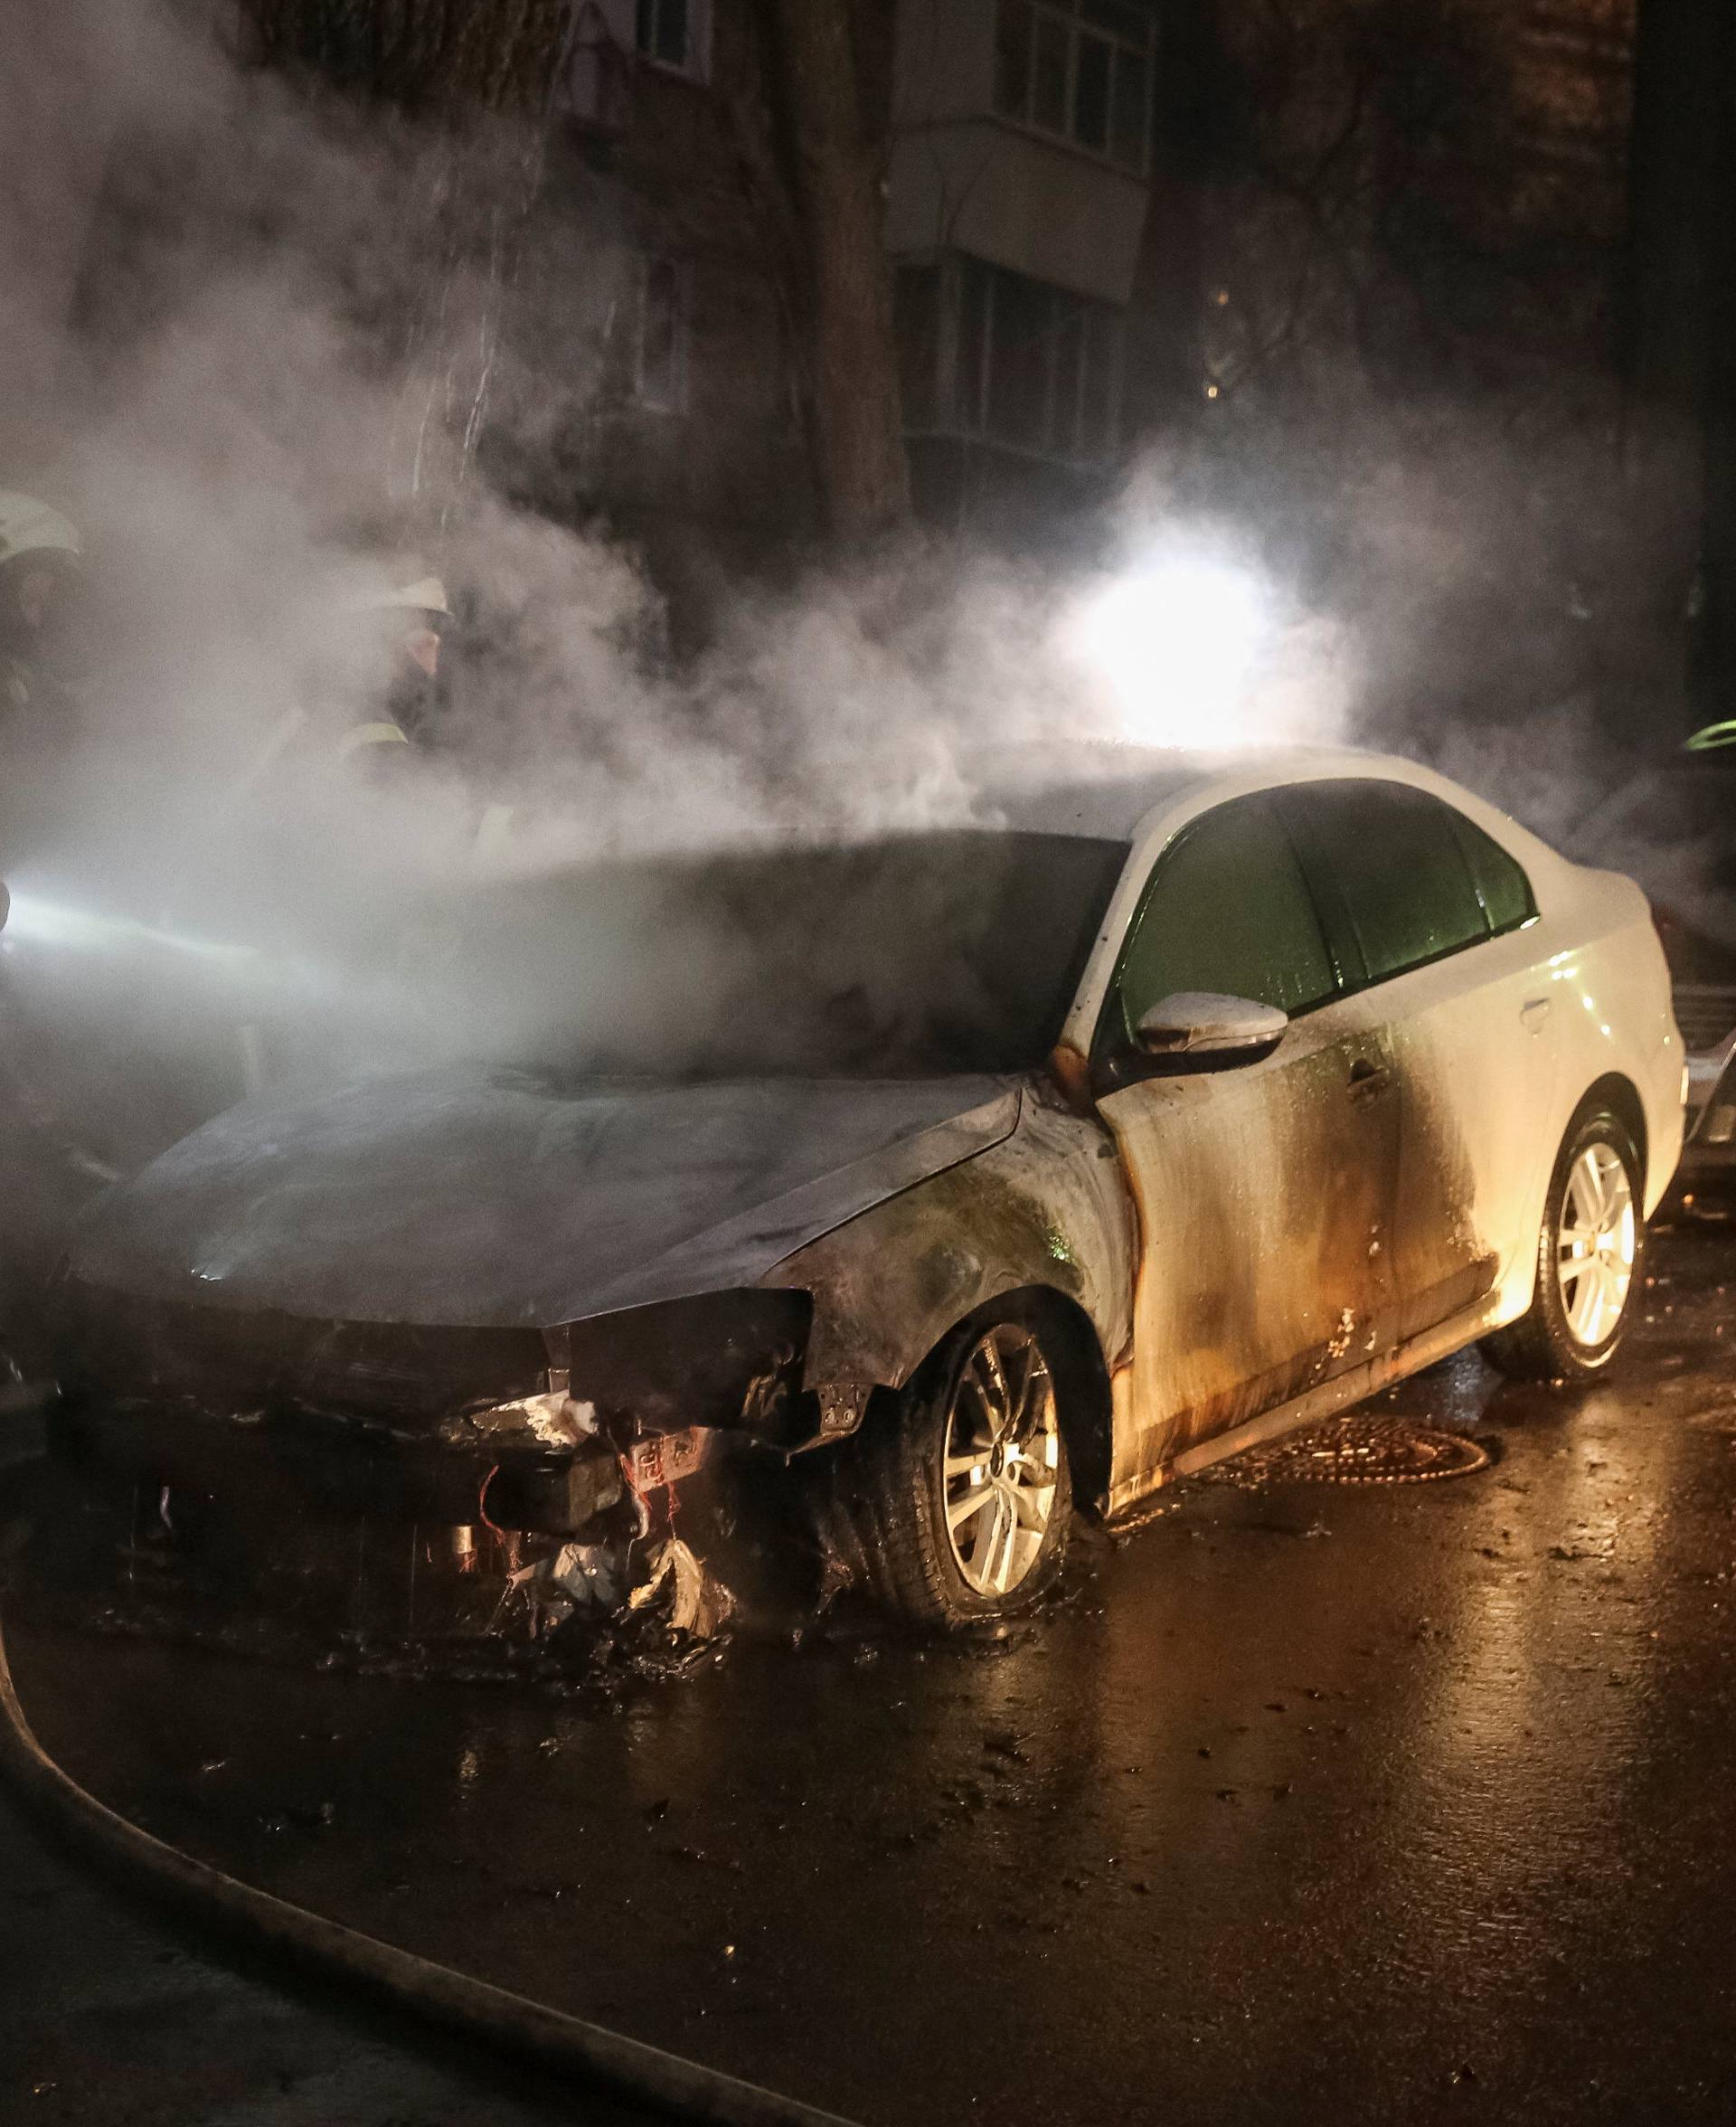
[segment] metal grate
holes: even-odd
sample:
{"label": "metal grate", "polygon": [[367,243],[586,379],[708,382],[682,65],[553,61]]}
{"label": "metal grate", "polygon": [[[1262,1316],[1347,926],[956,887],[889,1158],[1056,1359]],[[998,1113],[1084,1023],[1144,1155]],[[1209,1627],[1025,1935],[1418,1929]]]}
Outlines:
{"label": "metal grate", "polygon": [[1293,1434],[1219,1466],[1218,1479],[1251,1489],[1276,1483],[1326,1482],[1346,1484],[1416,1483],[1472,1473],[1487,1466],[1489,1454],[1478,1442],[1459,1434],[1402,1419],[1360,1413]]}

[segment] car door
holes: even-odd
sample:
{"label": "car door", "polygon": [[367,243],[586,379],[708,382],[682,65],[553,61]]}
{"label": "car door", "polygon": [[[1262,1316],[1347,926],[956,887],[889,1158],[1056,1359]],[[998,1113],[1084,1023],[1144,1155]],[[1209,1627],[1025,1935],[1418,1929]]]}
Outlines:
{"label": "car door", "polygon": [[[1130,1486],[1176,1452],[1359,1362],[1389,1337],[1388,1230],[1397,1178],[1397,1093],[1383,1038],[1363,1001],[1346,997],[1288,833],[1269,792],[1229,800],[1184,826],[1161,855],[1124,942],[1093,1044],[1093,1085],[1131,1181],[1139,1223],[1132,1366],[1120,1384],[1116,1482]],[[1215,1069],[1146,1058],[1132,1039],[1139,1016],[1165,996],[1187,989],[1226,992],[1283,1008],[1292,1023],[1271,1052]]]}
{"label": "car door", "polygon": [[1535,1246],[1534,1206],[1542,1169],[1556,1149],[1547,1136],[1556,1058],[1554,978],[1535,962],[1527,931],[1537,912],[1524,869],[1479,827],[1431,792],[1374,779],[1343,779],[1295,786],[1282,804],[1323,913],[1335,957],[1380,1019],[1398,1075],[1401,1147],[1392,1252],[1399,1342],[1423,1332],[1483,1300],[1511,1264],[1515,1248]]}

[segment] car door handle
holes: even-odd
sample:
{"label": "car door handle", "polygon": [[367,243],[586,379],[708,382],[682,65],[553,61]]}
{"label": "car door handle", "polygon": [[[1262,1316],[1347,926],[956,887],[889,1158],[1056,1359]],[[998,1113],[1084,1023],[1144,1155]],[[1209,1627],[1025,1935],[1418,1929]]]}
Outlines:
{"label": "car door handle", "polygon": [[1391,1075],[1386,1068],[1363,1056],[1352,1064],[1348,1082],[1351,1098],[1360,1101],[1372,1099],[1383,1091],[1391,1082]]}
{"label": "car door handle", "polygon": [[1551,1011],[1552,999],[1546,996],[1526,1000],[1521,1010],[1521,1022],[1527,1031],[1534,1034],[1541,1030]]}

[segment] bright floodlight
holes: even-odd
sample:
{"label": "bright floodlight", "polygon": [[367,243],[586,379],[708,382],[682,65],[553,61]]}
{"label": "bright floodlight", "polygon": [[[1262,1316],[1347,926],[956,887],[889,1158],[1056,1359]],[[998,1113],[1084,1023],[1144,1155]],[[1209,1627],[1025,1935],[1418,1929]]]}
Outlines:
{"label": "bright floodlight", "polygon": [[1090,598],[1078,612],[1077,648],[1109,685],[1125,738],[1145,744],[1218,748],[1250,739],[1249,689],[1272,627],[1269,600],[1250,572],[1222,559],[1173,556],[1149,562],[1117,577]]}
{"label": "bright floodlight", "polygon": [[108,916],[24,894],[12,897],[7,930],[10,938],[41,946],[80,951],[116,951],[143,944],[239,967],[256,958],[250,948],[216,942],[143,924],[130,918]]}
{"label": "bright floodlight", "polygon": [[111,942],[115,927],[110,920],[96,917],[22,893],[12,899],[9,919],[9,934],[13,939],[39,944],[83,950],[98,949]]}

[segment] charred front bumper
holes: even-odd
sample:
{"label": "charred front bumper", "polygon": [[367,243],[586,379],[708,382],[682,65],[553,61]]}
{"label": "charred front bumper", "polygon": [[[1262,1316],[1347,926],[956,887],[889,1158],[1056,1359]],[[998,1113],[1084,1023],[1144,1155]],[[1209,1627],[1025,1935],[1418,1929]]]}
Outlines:
{"label": "charred front bumper", "polygon": [[561,1451],[507,1451],[495,1457],[398,1436],[374,1425],[324,1413],[217,1411],[193,1404],[63,1398],[48,1419],[51,1445],[60,1459],[113,1479],[148,1489],[214,1494],[236,1505],[292,1508],[298,1513],[454,1526],[481,1524],[559,1536],[578,1535],[624,1498],[630,1481],[621,1456],[599,1438]]}
{"label": "charred front bumper", "polygon": [[652,1490],[672,1488],[699,1471],[720,1440],[787,1452],[814,1428],[799,1383],[810,1309],[807,1294],[749,1290],[658,1304],[546,1330],[474,1330],[330,1321],[142,1300],[75,1281],[63,1291],[60,1405],[50,1430],[61,1457],[137,1483],[297,1501],[307,1508],[573,1536]]}

